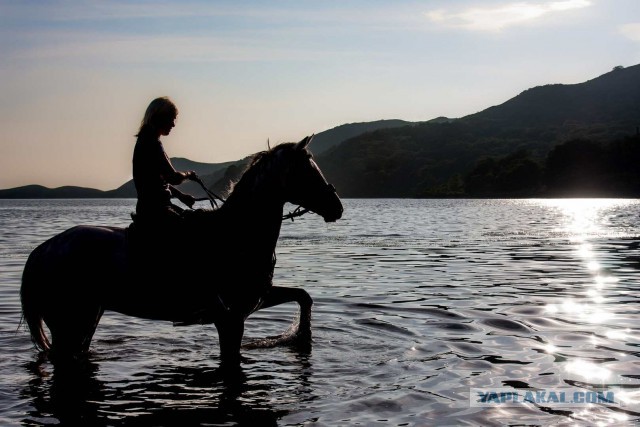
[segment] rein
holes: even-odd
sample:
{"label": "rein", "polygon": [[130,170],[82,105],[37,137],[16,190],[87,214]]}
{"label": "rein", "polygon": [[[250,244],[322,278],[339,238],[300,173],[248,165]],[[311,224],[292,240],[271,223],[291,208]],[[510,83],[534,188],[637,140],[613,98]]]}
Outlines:
{"label": "rein", "polygon": [[196,201],[201,201],[206,200],[210,201],[212,208],[214,209],[218,208],[218,203],[217,205],[216,199],[223,203],[227,202],[225,199],[213,192],[208,189],[200,178],[196,175],[195,179],[192,179],[200,185],[207,195],[207,197],[203,198],[197,198]]}
{"label": "rein", "polygon": [[[213,209],[217,209],[218,205],[217,200],[224,204],[226,201],[224,198],[209,190],[201,179],[197,176],[193,180],[200,185],[207,195],[207,197],[201,198],[197,198],[196,201],[202,201],[207,200],[210,202]],[[290,219],[294,222],[294,218],[299,217],[311,211],[301,206],[298,206],[294,211],[284,215],[283,214],[282,220]],[[329,189],[335,193],[335,187],[329,183]]]}

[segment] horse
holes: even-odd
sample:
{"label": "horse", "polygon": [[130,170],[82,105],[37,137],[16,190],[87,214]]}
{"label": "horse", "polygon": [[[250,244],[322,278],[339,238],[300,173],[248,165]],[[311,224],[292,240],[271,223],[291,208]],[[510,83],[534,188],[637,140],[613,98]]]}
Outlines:
{"label": "horse", "polygon": [[[313,137],[307,137],[297,143],[283,143],[256,154],[222,206],[216,209],[199,209],[184,217],[179,228],[170,230],[152,227],[143,232],[135,229],[136,222],[127,227],[77,225],[46,240],[31,252],[24,267],[20,292],[23,317],[35,346],[50,358],[77,358],[88,353],[93,335],[104,312],[113,311],[140,318],[172,322],[176,325],[214,324],[218,332],[221,362],[240,364],[245,319],[258,310],[294,301],[299,305],[299,321],[296,332],[310,339],[310,315],[313,301],[304,289],[273,286],[272,279],[276,262],[275,251],[282,224],[284,207],[287,202],[319,215],[327,222],[334,222],[341,218],[344,209],[335,189],[325,178],[307,148]],[[193,248],[206,245],[206,250],[200,251]],[[47,336],[43,323],[48,327],[51,340]]]}

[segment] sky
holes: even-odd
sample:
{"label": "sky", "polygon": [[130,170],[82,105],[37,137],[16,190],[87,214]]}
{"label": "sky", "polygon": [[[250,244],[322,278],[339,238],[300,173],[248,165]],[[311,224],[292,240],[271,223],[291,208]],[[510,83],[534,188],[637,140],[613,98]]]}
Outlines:
{"label": "sky", "polygon": [[168,96],[177,104],[180,113],[173,132],[162,140],[168,155],[209,163],[238,160],[277,143],[295,141],[343,124],[388,119],[423,121],[441,116],[462,117],[502,103],[529,88],[550,83],[578,84],[608,72],[614,67],[640,64],[640,0],[435,0],[413,1],[390,0],[194,1],[72,1],[0,0],[0,189],[38,183],[50,187],[72,185],[110,190],[131,179],[131,158],[140,121],[149,102],[157,96]]}

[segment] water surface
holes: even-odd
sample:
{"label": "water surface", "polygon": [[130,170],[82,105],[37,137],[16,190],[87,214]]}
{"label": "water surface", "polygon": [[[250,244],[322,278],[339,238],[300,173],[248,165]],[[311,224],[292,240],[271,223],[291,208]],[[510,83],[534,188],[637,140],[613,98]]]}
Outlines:
{"label": "water surface", "polygon": [[[219,370],[217,331],[213,325],[175,328],[170,324],[105,313],[94,339],[90,359],[79,372],[54,367],[33,349],[26,331],[20,327],[19,284],[26,256],[38,243],[75,224],[127,225],[135,200],[0,200],[0,425],[54,425],[60,423],[94,425],[259,425],[366,425],[630,425],[640,420],[640,316],[638,291],[640,262],[640,200],[345,200],[344,218],[331,225],[312,215],[284,224],[278,247],[274,284],[306,288],[315,302],[312,321],[313,341],[310,349],[279,348],[246,350],[242,372],[224,376]],[[475,407],[470,404],[470,389],[493,387],[523,389],[574,387],[586,390],[615,389],[625,405],[600,403],[562,409],[528,402],[517,406]],[[297,308],[291,303],[255,314],[247,322],[246,339],[258,338],[284,331],[293,320]]]}

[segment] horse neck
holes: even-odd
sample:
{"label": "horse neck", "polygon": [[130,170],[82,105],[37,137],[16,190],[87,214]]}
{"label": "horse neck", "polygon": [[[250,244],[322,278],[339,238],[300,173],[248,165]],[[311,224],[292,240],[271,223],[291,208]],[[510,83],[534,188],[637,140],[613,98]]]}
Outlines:
{"label": "horse neck", "polygon": [[252,240],[264,242],[264,247],[275,249],[280,231],[285,200],[281,193],[275,185],[267,185],[267,182],[256,185],[243,185],[243,187],[237,187],[220,209],[228,214],[238,226],[237,232]]}

